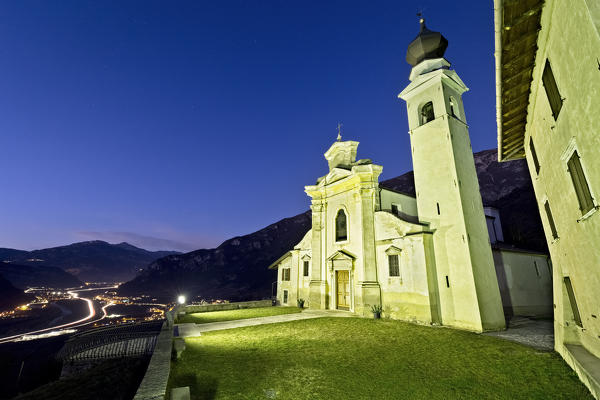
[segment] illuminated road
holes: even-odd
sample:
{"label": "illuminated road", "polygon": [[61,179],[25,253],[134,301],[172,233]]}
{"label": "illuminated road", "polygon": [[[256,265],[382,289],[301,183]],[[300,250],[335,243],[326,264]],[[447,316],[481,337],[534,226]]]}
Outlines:
{"label": "illuminated road", "polygon": [[39,330],[23,333],[16,335],[0,338],[0,344],[3,343],[16,341],[29,340],[45,337],[54,336],[67,332],[60,332],[69,329],[73,329],[87,325],[104,319],[107,315],[106,309],[114,303],[110,303],[100,308],[103,314],[99,319],[93,319],[96,315],[96,311],[92,300],[88,298],[79,297],[79,292],[91,291],[116,288],[118,286],[114,286],[85,289],[72,290],[67,292],[71,295],[73,299],[81,300],[86,302],[90,313],[85,317],[76,321]]}

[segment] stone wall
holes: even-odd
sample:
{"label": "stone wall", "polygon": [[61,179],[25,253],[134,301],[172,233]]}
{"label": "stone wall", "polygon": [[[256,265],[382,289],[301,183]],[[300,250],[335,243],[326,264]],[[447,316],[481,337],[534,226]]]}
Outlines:
{"label": "stone wall", "polygon": [[163,325],[145,375],[135,395],[134,400],[163,400],[165,397],[170,369],[172,349],[173,325],[167,320]]}
{"label": "stone wall", "polygon": [[219,311],[239,309],[254,308],[265,307],[272,306],[272,300],[262,300],[242,302],[228,303],[215,304],[197,305],[190,305],[186,306],[183,310],[187,313],[197,313],[215,311]]}

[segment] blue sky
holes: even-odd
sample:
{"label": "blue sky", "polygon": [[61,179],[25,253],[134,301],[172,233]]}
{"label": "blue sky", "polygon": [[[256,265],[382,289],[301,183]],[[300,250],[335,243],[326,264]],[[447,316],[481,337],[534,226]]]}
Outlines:
{"label": "blue sky", "polygon": [[358,158],[369,158],[384,166],[382,180],[412,170],[405,103],[396,96],[408,83],[409,67],[405,60],[406,45],[418,34],[417,9],[423,9],[429,29],[442,32],[449,41],[446,57],[470,89],[463,97],[474,151],[496,147],[492,1],[355,1],[99,1],[4,1],[0,7],[0,166],[3,196],[0,205],[0,247],[35,249],[85,240],[127,241],[144,247],[185,250],[216,246],[227,238],[250,233],[278,220],[308,210],[310,202],[303,189],[328,171],[323,154],[335,139],[337,122],[343,122],[343,138],[360,141]]}

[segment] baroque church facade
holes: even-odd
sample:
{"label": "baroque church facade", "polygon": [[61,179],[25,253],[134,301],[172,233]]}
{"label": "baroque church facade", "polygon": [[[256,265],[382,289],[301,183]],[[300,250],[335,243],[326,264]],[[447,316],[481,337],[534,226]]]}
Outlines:
{"label": "baroque church facade", "polygon": [[[408,48],[407,60],[413,67],[409,78],[411,82],[398,96],[407,102],[416,197],[380,187],[378,179],[383,167],[367,159],[357,159],[358,142],[337,140],[324,154],[330,171],[304,190],[311,199],[312,228],[296,246],[269,267],[278,269],[277,299],[281,305],[296,305],[297,299],[303,299],[309,308],[346,310],[361,315],[369,315],[371,306],[382,305],[384,316],[427,324],[438,324],[478,332],[504,329],[506,304],[511,302],[511,291],[518,285],[526,293],[519,301],[539,315],[551,313],[551,299],[540,299],[545,293],[528,290],[528,279],[519,280],[517,285],[503,287],[496,275],[503,266],[493,260],[507,258],[508,254],[493,255],[476,173],[462,98],[468,89],[443,56],[448,43],[441,34],[428,30],[421,19],[421,32]],[[542,266],[547,260],[546,256],[522,253],[514,257],[518,265],[532,263]]]}

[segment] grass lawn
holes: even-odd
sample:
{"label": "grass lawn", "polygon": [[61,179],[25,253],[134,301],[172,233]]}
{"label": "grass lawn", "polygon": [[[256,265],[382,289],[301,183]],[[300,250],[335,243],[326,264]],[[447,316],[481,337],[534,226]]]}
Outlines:
{"label": "grass lawn", "polygon": [[243,309],[197,313],[186,314],[184,317],[178,317],[178,323],[195,323],[199,324],[217,322],[236,320],[260,317],[272,316],[286,314],[297,313],[301,312],[301,309],[294,307],[267,307]]}
{"label": "grass lawn", "polygon": [[192,399],[472,399],[593,399],[584,386],[556,353],[544,352],[493,337],[443,328],[424,327],[397,321],[354,318],[320,318],[203,333],[201,337],[186,339],[186,347],[181,360],[172,363],[168,387],[191,386]]}

